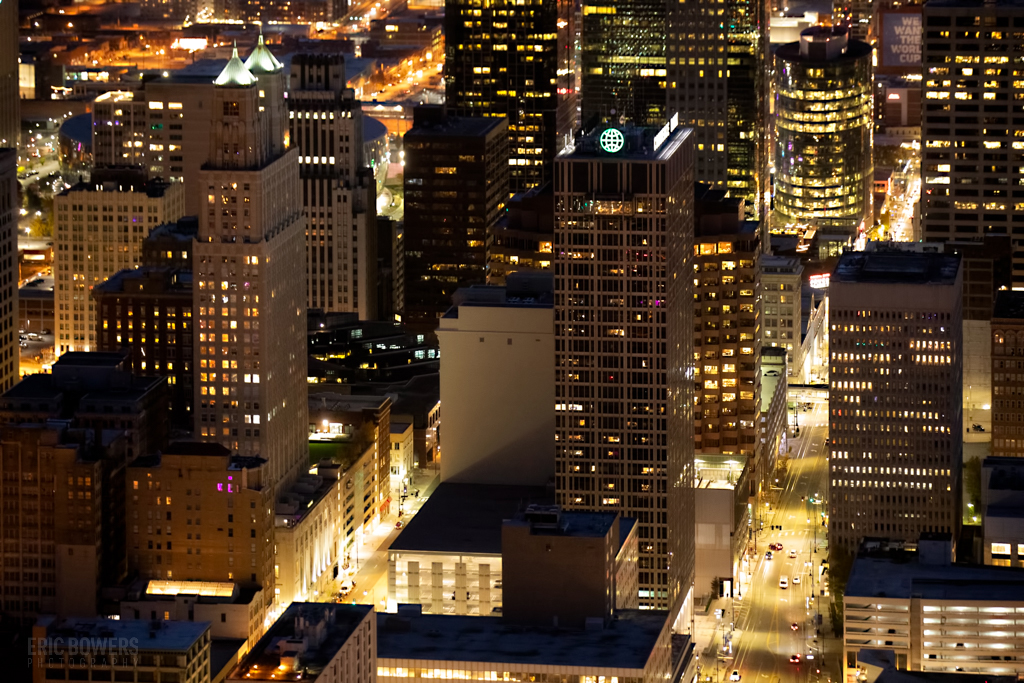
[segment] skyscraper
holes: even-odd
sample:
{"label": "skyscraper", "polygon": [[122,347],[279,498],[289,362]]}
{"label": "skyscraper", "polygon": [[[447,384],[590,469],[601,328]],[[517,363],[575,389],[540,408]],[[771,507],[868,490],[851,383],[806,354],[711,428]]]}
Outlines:
{"label": "skyscraper", "polygon": [[215,82],[212,105],[208,161],[198,174],[198,186],[205,197],[206,209],[199,213],[199,231],[193,254],[193,328],[197,378],[195,397],[197,435],[204,441],[215,441],[244,456],[257,455],[267,460],[271,485],[293,478],[307,461],[306,334],[305,242],[297,149],[286,147],[285,127],[284,73],[280,65],[261,68],[258,78],[241,62],[236,51]]}
{"label": "skyscraper", "polygon": [[603,122],[659,126],[670,118],[666,108],[666,3],[653,0],[629,0],[622,2],[611,0],[589,0],[583,5],[580,54],[581,70],[582,123],[585,130]]}
{"label": "skyscraper", "polygon": [[444,107],[422,106],[415,110],[413,127],[404,136],[405,155],[404,322],[415,332],[434,332],[439,318],[450,307],[452,294],[461,287],[484,283],[486,276],[488,234],[501,218],[508,195],[508,135],[503,118],[457,117],[447,115]]}
{"label": "skyscraper", "polygon": [[330,312],[356,312],[365,320],[377,318],[377,270],[375,185],[372,173],[365,165],[363,157],[362,108],[346,84],[344,56],[301,54],[293,58],[290,65],[291,86],[288,99],[290,139],[299,151],[299,165],[303,188],[303,202],[306,215],[308,306]]}
{"label": "skyscraper", "polygon": [[19,80],[19,38],[18,29],[19,23],[18,2],[11,0],[4,0],[0,5],[0,148],[8,147],[17,149],[19,141],[21,124],[20,113]]}
{"label": "skyscraper", "polygon": [[844,28],[814,27],[801,32],[800,41],[780,46],[776,52],[775,166],[776,171],[774,231],[784,231],[788,226],[804,224],[856,237],[859,230],[873,224],[872,97],[872,46],[850,38]]}
{"label": "skyscraper", "polygon": [[[98,349],[96,335],[97,323],[95,302],[91,295],[92,288],[122,269],[133,268],[141,262],[142,242],[153,228],[181,217],[185,210],[184,189],[182,184],[147,179],[143,170],[118,170],[94,171],[90,183],[79,183],[54,197],[54,205],[55,347],[57,355],[70,351],[89,351]],[[130,333],[145,334],[140,328]]]}
{"label": "skyscraper", "polygon": [[[730,69],[737,68],[735,80],[744,78],[749,65],[739,65],[739,58],[732,55],[730,47],[731,38],[749,34],[749,22],[760,15],[748,6],[742,13],[735,8],[744,6],[710,0],[697,0],[693,2],[667,3],[669,30],[666,39],[668,62],[668,110],[670,114],[677,113],[684,125],[692,126],[696,153],[696,179],[725,187],[728,176],[727,128],[730,122],[727,95],[729,91]],[[748,96],[755,97],[752,80],[743,85],[752,89]],[[741,114],[737,110],[736,117],[738,124]]]}
{"label": "skyscraper", "polygon": [[[1011,62],[1024,45],[1020,30],[1024,25],[1024,6],[1014,3],[982,3],[954,0],[938,3],[926,3],[923,10],[923,58],[926,70],[923,83],[921,227],[925,243],[979,243],[1007,237],[1011,240],[1012,282],[997,282],[995,287],[1024,285],[1024,240],[1019,231],[1024,222],[1024,142],[1015,136],[1024,124],[1019,98],[1024,97],[1024,85]],[[987,283],[977,279],[978,284],[992,291],[992,265],[989,259]],[[965,263],[965,282],[974,285],[970,263]]]}
{"label": "skyscraper", "polygon": [[0,253],[8,255],[0,262],[0,298],[4,303],[0,310],[0,393],[10,388],[18,379],[20,350],[18,338],[15,334],[19,317],[19,305],[18,292],[19,276],[17,255],[18,208],[17,203],[17,150],[12,148],[0,148]]}
{"label": "skyscraper", "polygon": [[946,532],[958,536],[961,521],[962,409],[962,270],[959,256],[929,253],[847,252],[842,255],[830,283],[830,387],[829,542],[854,552],[864,536],[878,536],[914,542],[924,532]]}
{"label": "skyscraper", "polygon": [[505,0],[482,5],[472,0],[447,0],[444,32],[447,56],[445,63],[446,103],[451,113],[460,116],[493,116],[506,118],[508,122],[511,192],[518,192],[542,185],[552,178],[554,157],[571,141],[576,122],[576,92],[573,43],[575,36],[575,5],[569,0],[526,4]]}
{"label": "skyscraper", "polygon": [[640,607],[675,608],[687,597],[693,582],[693,287],[693,150],[690,130],[668,126],[662,129],[609,127],[586,136],[557,158],[555,182],[555,318],[556,484],[560,503],[568,509],[614,511],[639,519]]}
{"label": "skyscraper", "polygon": [[745,455],[749,459],[751,472],[760,472],[761,445],[760,440],[761,381],[760,364],[762,336],[761,291],[759,264],[762,249],[759,223],[744,220],[743,200],[723,197],[725,192],[698,185],[695,206],[695,242],[693,275],[695,288],[693,337],[695,368],[694,450],[705,453]]}

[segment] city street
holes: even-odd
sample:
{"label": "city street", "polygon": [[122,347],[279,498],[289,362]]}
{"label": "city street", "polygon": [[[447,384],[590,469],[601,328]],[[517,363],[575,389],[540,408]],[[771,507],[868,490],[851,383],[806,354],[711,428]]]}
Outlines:
{"label": "city street", "polygon": [[[786,680],[813,683],[840,680],[840,641],[831,637],[825,642],[817,633],[830,635],[827,597],[821,597],[822,586],[819,571],[827,555],[821,514],[826,508],[822,499],[827,493],[827,470],[826,449],[828,402],[816,402],[811,411],[804,411],[798,402],[800,437],[790,438],[791,451],[788,477],[773,492],[773,502],[756,517],[764,520],[764,529],[756,538],[757,557],[752,564],[749,586],[742,598],[732,600],[735,615],[726,610],[725,619],[735,621],[734,643],[735,657],[719,652],[719,657],[726,656],[710,670],[706,661],[702,677],[726,681],[735,669],[744,683],[775,683]],[[783,549],[773,551],[773,559],[767,560],[765,554],[770,543],[782,543]],[[823,611],[821,628],[816,627],[818,609]],[[792,655],[800,655],[800,663],[790,662]],[[788,587],[779,587],[784,576]]]}

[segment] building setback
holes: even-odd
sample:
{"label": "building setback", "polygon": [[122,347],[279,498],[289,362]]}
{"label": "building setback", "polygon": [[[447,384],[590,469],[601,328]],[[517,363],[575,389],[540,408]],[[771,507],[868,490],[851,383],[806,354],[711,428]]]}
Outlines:
{"label": "building setback", "polygon": [[924,532],[958,533],[961,521],[962,409],[962,274],[959,256],[892,252],[847,252],[841,257],[830,283],[830,381],[829,542],[853,552],[865,536],[879,536],[914,542]]}
{"label": "building setback", "polygon": [[693,154],[691,131],[667,126],[663,129],[609,128],[593,132],[557,158],[555,184],[555,328],[556,486],[560,503],[568,510],[618,511],[639,521],[640,608],[677,608],[691,591],[693,571],[692,533],[673,534],[673,530],[693,529],[693,400],[692,349]]}
{"label": "building setback", "polygon": [[268,461],[270,487],[294,478],[307,463],[306,430],[306,318],[305,249],[297,149],[285,147],[286,113],[283,70],[262,44],[260,60],[250,56],[256,76],[241,61],[236,52],[216,80],[212,100],[208,160],[198,175],[198,185],[205,197],[206,209],[199,213],[199,230],[193,258],[193,329],[198,378],[195,385],[196,436],[204,441],[214,441],[243,456],[258,455]]}
{"label": "building setback", "polygon": [[568,0],[534,4],[522,4],[509,0],[481,5],[471,0],[449,0],[446,4],[444,33],[447,56],[445,63],[445,100],[450,112],[458,116],[503,117],[508,121],[510,191],[514,193],[543,185],[552,179],[554,157],[571,141],[576,122],[577,95],[573,45],[576,38],[574,4]]}
{"label": "building setback", "polygon": [[443,106],[421,106],[414,111],[414,126],[404,135],[405,159],[405,226],[404,321],[413,332],[434,332],[439,319],[450,306],[452,294],[461,287],[484,283],[486,276],[488,234],[501,218],[508,195],[509,154],[507,124],[504,118],[469,118],[449,116]]}

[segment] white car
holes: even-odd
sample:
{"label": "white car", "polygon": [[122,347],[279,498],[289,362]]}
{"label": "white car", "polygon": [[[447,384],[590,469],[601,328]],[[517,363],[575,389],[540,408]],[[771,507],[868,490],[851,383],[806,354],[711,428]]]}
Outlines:
{"label": "white car", "polygon": [[797,556],[797,551],[794,549],[790,549],[789,553],[789,557],[792,558],[796,558]]}
{"label": "white car", "polygon": [[798,585],[800,584],[800,580],[799,576],[794,576],[792,580],[792,582],[794,585]]}
{"label": "white car", "polygon": [[782,576],[780,580],[779,585],[780,589],[788,589],[789,584],[788,579],[788,577],[784,576]]}
{"label": "white car", "polygon": [[733,670],[731,674],[730,675],[729,680],[734,682],[738,682],[741,680],[741,676],[738,670]]}

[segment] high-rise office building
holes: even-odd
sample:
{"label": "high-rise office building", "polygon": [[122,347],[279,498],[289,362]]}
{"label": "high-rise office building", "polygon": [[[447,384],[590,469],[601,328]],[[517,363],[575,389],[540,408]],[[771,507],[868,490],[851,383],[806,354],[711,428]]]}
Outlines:
{"label": "high-rise office building", "polygon": [[21,123],[20,112],[19,68],[19,22],[18,3],[12,0],[0,3],[0,148],[7,147],[17,149],[19,143]]}
{"label": "high-rise office building", "polygon": [[142,94],[129,91],[109,91],[98,96],[93,103],[93,159],[95,168],[126,166],[145,168],[149,141],[149,126],[147,104]]}
{"label": "high-rise office building", "polygon": [[676,608],[691,591],[694,571],[693,452],[693,150],[690,130],[668,126],[662,129],[609,127],[580,138],[575,148],[562,153],[556,161],[555,239],[556,485],[560,502],[566,509],[616,511],[639,520],[640,607]]}
{"label": "high-rise office building", "polygon": [[[721,156],[718,150],[722,107],[720,99],[708,93],[703,102],[710,105],[702,114],[706,127],[713,129],[715,140],[708,130],[704,155],[698,155],[697,178],[729,189],[730,196],[744,198],[746,218],[761,221],[763,249],[767,250],[768,226],[767,211],[769,140],[770,59],[768,29],[770,12],[765,0],[731,0],[728,4],[725,117],[726,150],[725,161],[725,183],[721,179]],[[685,55],[687,62],[685,70],[680,66],[679,71],[692,77],[693,72],[689,64],[689,55]],[[698,78],[695,90],[706,85]],[[681,93],[679,82],[671,93]],[[694,121],[683,120],[686,125],[696,125]],[[703,164],[711,163],[714,168],[705,168]],[[687,43],[681,43],[680,50],[688,47]],[[714,152],[706,146],[714,143]],[[718,39],[711,43],[718,47]]]}
{"label": "high-rise office building", "polygon": [[842,255],[830,282],[830,373],[829,542],[854,552],[865,536],[879,536],[914,542],[925,531],[958,534],[961,521],[961,480],[963,437],[962,398],[962,270],[959,256],[931,253],[849,252]]}
{"label": "high-rise office building", "polygon": [[444,33],[447,56],[445,62],[445,100],[451,114],[462,116],[493,116],[507,118],[509,139],[509,179],[511,193],[519,192],[548,183],[552,177],[554,157],[571,141],[576,124],[577,97],[574,66],[575,4],[568,0],[536,4],[520,4],[512,0],[503,0],[482,6],[471,0],[449,0],[446,4]]}
{"label": "high-rise office building", "polygon": [[[666,37],[668,94],[668,111],[670,115],[677,113],[684,125],[692,126],[697,157],[696,179],[724,187],[728,178],[729,156],[727,130],[730,123],[740,124],[745,115],[738,109],[734,113],[735,121],[730,121],[728,106],[729,81],[736,83],[748,77],[746,64],[740,64],[740,57],[732,55],[731,44],[735,38],[737,50],[743,51],[743,43],[754,43],[750,22],[756,20],[757,9],[739,2],[731,3],[700,0],[696,2],[667,3],[669,30]],[[747,96],[754,97],[758,94],[752,90]],[[754,88],[751,81],[743,85]]]}
{"label": "high-rise office building", "polygon": [[363,119],[361,105],[346,84],[344,56],[301,54],[293,57],[290,66],[291,85],[288,98],[290,139],[299,151],[299,165],[303,188],[303,202],[306,215],[308,307],[331,312],[356,312],[365,320],[377,318],[377,258],[375,184],[372,173],[365,165],[363,157]]}
{"label": "high-rise office building", "polygon": [[798,257],[761,254],[761,281],[763,296],[763,336],[762,347],[780,347],[786,349],[788,376],[793,377],[799,376],[803,364],[802,343],[802,311],[801,296],[803,267]]}
{"label": "high-rise office building", "polygon": [[0,393],[10,388],[19,377],[19,338],[16,334],[19,316],[19,268],[17,242],[18,224],[17,181],[17,150],[13,148],[0,148],[0,299],[4,302],[0,307]]}
{"label": "high-rise office building", "polygon": [[192,309],[193,300],[191,256],[198,221],[190,217],[177,223],[158,226],[144,242],[141,266],[123,269],[92,289],[96,310],[96,338],[98,351],[129,351],[128,364],[133,373],[142,376],[167,376],[171,400],[171,421],[176,427],[192,431],[192,407],[194,392]]}
{"label": "high-rise office building", "polygon": [[666,108],[666,3],[652,0],[630,0],[623,2],[612,0],[589,0],[582,8],[582,18],[580,56],[582,125],[587,130],[602,122],[657,126],[666,122],[670,115]]}
{"label": "high-rise office building", "polygon": [[422,106],[415,110],[413,127],[404,136],[405,158],[404,194],[405,204],[403,318],[408,327],[416,332],[434,332],[441,316],[451,305],[451,297],[458,288],[484,283],[486,276],[488,235],[502,216],[508,196],[509,150],[505,118],[450,117],[443,106]]}
{"label": "high-rise office building", "polygon": [[847,28],[852,38],[861,41],[868,41],[872,33],[872,24],[876,10],[875,5],[876,0],[832,0],[833,21],[835,25]]}
{"label": "high-rise office building", "polygon": [[97,321],[95,303],[91,295],[92,288],[120,270],[137,266],[141,262],[142,242],[153,228],[181,217],[185,212],[184,189],[182,183],[167,183],[157,179],[147,180],[143,171],[110,170],[102,173],[96,170],[90,183],[79,183],[54,197],[54,208],[55,348],[58,355],[70,351],[89,351],[98,349],[96,335]]}
{"label": "high-rise office building", "polygon": [[759,223],[744,220],[743,200],[724,197],[725,191],[698,184],[695,201],[695,241],[693,273],[695,291],[693,336],[695,371],[694,447],[697,452],[720,454],[742,454],[750,460],[751,471],[759,472],[761,449],[760,434],[761,388],[760,365],[762,337],[761,330],[761,289],[759,263],[762,249]]}
{"label": "high-rise office building", "polygon": [[991,321],[992,456],[1024,457],[1024,381],[1024,291],[1000,291],[997,295]]}
{"label": "high-rise office building", "polygon": [[[984,3],[954,0],[938,3],[926,3],[923,10],[923,59],[925,67],[923,92],[921,229],[925,243],[978,243],[1008,237],[1012,241],[1012,286],[1024,284],[1024,238],[1017,234],[1024,221],[1024,143],[1015,136],[1024,123],[1018,99],[1024,95],[1024,87],[1010,63],[1024,44],[1020,31],[1024,24],[1024,6],[1014,3]],[[972,285],[977,279],[965,262],[965,283]],[[991,278],[988,283],[977,282],[992,291]]]}
{"label": "high-rise office building", "polygon": [[239,58],[236,50],[216,81],[209,113],[211,118],[208,160],[198,175],[198,185],[205,197],[206,208],[200,212],[198,235],[193,254],[193,342],[197,376],[194,404],[197,436],[205,441],[216,441],[242,456],[258,455],[267,460],[271,484],[294,478],[308,459],[306,444],[306,321],[305,246],[297,149],[287,147],[285,136],[286,114],[282,68],[254,76]]}
{"label": "high-rise office building", "polygon": [[870,226],[873,220],[872,103],[872,46],[850,38],[843,28],[813,27],[802,32],[799,41],[783,45],[776,50],[775,167],[775,209],[771,227],[773,232],[785,231],[795,225],[807,225],[856,237],[859,229]]}

